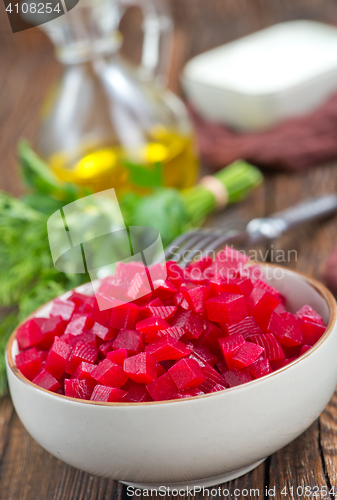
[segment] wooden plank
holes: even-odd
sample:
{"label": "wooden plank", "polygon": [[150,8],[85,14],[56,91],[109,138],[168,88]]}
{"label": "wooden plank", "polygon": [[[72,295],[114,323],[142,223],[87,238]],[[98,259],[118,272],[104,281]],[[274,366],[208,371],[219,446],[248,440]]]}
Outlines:
{"label": "wooden plank", "polygon": [[337,393],[335,393],[329,404],[320,416],[320,435],[319,435],[321,451],[325,473],[329,480],[330,490],[336,497],[337,493]]}

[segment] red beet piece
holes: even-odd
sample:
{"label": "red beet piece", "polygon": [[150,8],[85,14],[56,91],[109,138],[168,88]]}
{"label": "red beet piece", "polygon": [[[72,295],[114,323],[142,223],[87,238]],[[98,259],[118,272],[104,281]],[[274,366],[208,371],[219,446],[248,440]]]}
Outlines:
{"label": "red beet piece", "polygon": [[143,334],[136,330],[122,329],[117,336],[112,345],[114,349],[126,349],[129,356],[131,356],[143,351],[144,345]]}
{"label": "red beet piece", "polygon": [[283,303],[281,302],[274,310],[274,312],[280,315],[286,312],[287,312],[287,311]]}
{"label": "red beet piece", "polygon": [[265,291],[267,291],[273,295],[277,296],[275,297],[280,297],[280,294],[278,290],[268,284],[263,280],[260,279],[255,281],[254,286],[255,287],[259,288]]}
{"label": "red beet piece", "polygon": [[234,355],[239,349],[239,348],[243,346],[246,340],[239,334],[235,334],[227,337],[223,337],[218,340],[220,347],[228,367],[231,371],[232,367],[231,359]]}
{"label": "red beet piece", "polygon": [[205,302],[209,297],[210,293],[209,288],[205,286],[195,285],[191,283],[181,284],[180,291],[186,300],[189,304],[192,310],[197,313],[204,315],[205,313]]}
{"label": "red beet piece", "polygon": [[191,262],[187,267],[187,270],[190,271],[193,269],[197,269],[201,271],[203,271],[207,268],[213,263],[213,259],[209,256],[206,256],[201,259],[196,261]]}
{"label": "red beet piece", "polygon": [[222,376],[228,371],[229,371],[227,364],[225,361],[226,360],[219,360],[216,364],[216,366]]}
{"label": "red beet piece", "polygon": [[293,314],[286,312],[281,317],[274,313],[272,315],[269,324],[269,331],[274,334],[281,345],[287,347],[300,346],[303,341],[303,322],[300,318],[296,318]]}
{"label": "red beet piece", "polygon": [[35,347],[34,347],[26,351],[19,353],[15,358],[15,362],[17,367],[20,371],[28,380],[32,381],[40,370],[42,365],[40,357]]}
{"label": "red beet piece", "polygon": [[68,374],[72,375],[76,370],[76,369],[81,362],[93,363],[97,360],[98,354],[98,348],[84,342],[78,342],[74,348],[70,356],[69,361],[67,365],[65,370]]}
{"label": "red beet piece", "polygon": [[113,387],[119,388],[125,384],[128,378],[128,376],[124,373],[123,368],[119,365],[113,362],[108,359],[105,359],[99,363],[91,373],[91,377],[96,380],[98,384]]}
{"label": "red beet piece", "polygon": [[273,370],[275,371],[282,368],[287,365],[294,361],[298,357],[293,357],[282,360],[279,360],[271,361],[271,365]]}
{"label": "red beet piece", "polygon": [[197,342],[197,346],[202,346],[206,347],[213,353],[219,357],[221,353],[218,342],[218,339],[223,336],[223,332],[218,326],[211,322],[205,321],[204,326],[204,330],[200,337],[198,338]]}
{"label": "red beet piece", "polygon": [[212,321],[221,322],[228,324],[238,323],[247,316],[247,311],[245,297],[242,295],[227,293],[225,293],[211,298],[206,301],[206,307],[208,319]]}
{"label": "red beet piece", "polygon": [[153,316],[152,311],[151,313],[150,307],[160,307],[164,306],[163,302],[159,299],[157,298],[155,299],[150,301],[145,305],[140,308],[139,314],[140,318],[145,319]]}
{"label": "red beet piece", "polygon": [[16,338],[18,343],[19,349],[23,350],[36,345],[43,340],[43,336],[40,325],[40,322],[38,318],[34,318],[29,320],[19,327]]}
{"label": "red beet piece", "polygon": [[32,382],[40,387],[44,389],[52,392],[56,392],[61,386],[59,382],[46,370],[44,369],[43,368],[33,380]]}
{"label": "red beet piece", "polygon": [[196,339],[200,337],[204,330],[204,324],[201,318],[197,314],[192,311],[183,311],[178,313],[175,317],[172,322],[172,326],[184,329],[185,333],[185,339]]}
{"label": "red beet piece", "polygon": [[227,246],[217,254],[215,260],[217,262],[238,263],[246,264],[249,260],[249,257],[245,254],[231,247]]}
{"label": "red beet piece", "polygon": [[112,339],[112,340],[104,342],[99,346],[99,357],[102,358],[106,358],[108,353],[112,351],[115,348],[113,347],[114,341],[116,339]]}
{"label": "red beet piece", "polygon": [[149,306],[148,309],[149,312],[148,315],[160,317],[162,320],[166,320],[171,318],[172,317],[173,317],[177,310],[177,306],[159,306],[157,307]]}
{"label": "red beet piece", "polygon": [[245,318],[241,321],[237,323],[230,325],[226,325],[226,328],[223,330],[229,335],[240,334],[246,339],[253,334],[261,334],[263,333],[261,329],[257,324],[253,317],[250,316]]}
{"label": "red beet piece", "polygon": [[77,314],[75,313],[72,318],[69,322],[66,328],[64,333],[66,334],[70,334],[74,336],[80,335],[81,334],[92,326],[92,323],[88,315]]}
{"label": "red beet piece", "polygon": [[42,339],[37,345],[38,348],[44,350],[49,350],[53,343],[55,336],[60,337],[64,332],[66,324],[61,317],[53,317],[51,318],[36,318],[41,330],[42,335]]}
{"label": "red beet piece", "polygon": [[304,305],[301,309],[296,312],[295,316],[304,320],[304,321],[308,321],[320,324],[320,325],[324,325],[323,318],[312,308],[308,305]]}
{"label": "red beet piece", "polygon": [[116,332],[114,329],[110,329],[96,322],[90,330],[90,331],[100,339],[104,341],[108,341],[116,337]]}
{"label": "red beet piece", "polygon": [[169,279],[164,280],[162,279],[158,279],[153,281],[153,286],[154,290],[153,295],[163,301],[172,297],[178,291],[175,286],[171,283]]}
{"label": "red beet piece", "polygon": [[312,346],[308,345],[302,345],[301,348],[299,355],[300,356],[301,356],[306,352],[311,349]]}
{"label": "red beet piece", "polygon": [[166,373],[146,386],[148,392],[154,401],[161,401],[168,400],[172,399],[177,392],[177,388],[175,384],[168,373]]}
{"label": "red beet piece", "polygon": [[269,321],[271,314],[273,311],[281,301],[281,298],[275,296],[270,293],[259,288],[254,288],[254,289],[247,299],[247,307],[249,314],[253,315],[254,318],[263,331],[266,331]]}
{"label": "red beet piece", "polygon": [[134,402],[136,403],[152,401],[152,399],[145,386],[145,385],[134,383],[136,382],[131,382],[128,388],[127,389],[127,393],[123,400],[123,401],[128,402]]}
{"label": "red beet piece", "polygon": [[239,277],[231,279],[228,280],[224,280],[220,278],[214,278],[210,280],[209,285],[210,295],[214,296],[218,295],[222,293],[230,293],[248,296],[253,289],[253,284],[249,278],[244,278]]}
{"label": "red beet piece", "polygon": [[166,263],[167,275],[170,281],[177,290],[181,285],[181,284],[185,282],[184,276],[184,272],[175,262],[171,261],[170,261]]}
{"label": "red beet piece", "polygon": [[117,388],[109,387],[102,385],[96,385],[91,395],[90,399],[91,401],[106,402],[119,402],[124,401],[124,399],[127,394],[127,392],[123,390]]}
{"label": "red beet piece", "polygon": [[175,305],[180,307],[185,310],[189,310],[190,309],[190,305],[189,304],[182,293],[180,292],[176,294],[175,293],[174,300]]}
{"label": "red beet piece", "polygon": [[285,359],[285,355],[283,350],[281,346],[274,335],[270,333],[271,334],[251,335],[250,340],[264,348],[266,356],[270,361],[279,360]]}
{"label": "red beet piece", "polygon": [[170,336],[167,335],[150,344],[145,347],[145,351],[150,355],[157,361],[171,360],[175,360],[183,357],[189,355],[191,351],[182,341],[176,340]]}
{"label": "red beet piece", "polygon": [[148,384],[157,378],[157,369],[156,362],[153,357],[145,352],[141,353],[136,355],[128,358],[124,360],[123,368],[125,373],[135,382],[141,384]]}
{"label": "red beet piece", "polygon": [[97,301],[95,298],[92,310],[89,315],[89,319],[94,323],[96,322],[106,327],[110,326],[111,313],[111,309],[102,310],[102,312],[100,309]]}
{"label": "red beet piece", "polygon": [[215,385],[211,388],[209,392],[211,393],[218,392],[224,390],[229,387],[226,385],[217,384]]}
{"label": "red beet piece", "polygon": [[160,332],[162,335],[160,336],[168,335],[177,340],[179,340],[184,336],[186,332],[184,328],[179,327],[175,326],[172,326]]}
{"label": "red beet piece", "polygon": [[81,362],[76,369],[72,376],[73,379],[80,379],[78,380],[85,379],[91,379],[91,372],[95,369],[96,365],[86,362]]}
{"label": "red beet piece", "polygon": [[[77,343],[82,342],[89,344],[96,347],[98,344],[98,339],[95,334],[93,334],[91,330],[88,330],[80,335],[74,336],[68,334],[61,337],[61,340],[63,340],[67,342],[71,347],[75,347]],[[66,340],[66,339],[68,335],[69,335],[68,339]]]}
{"label": "red beet piece", "polygon": [[323,325],[312,321],[307,320],[303,320],[303,344],[309,345],[311,346],[315,344],[321,337],[325,332],[327,328]]}
{"label": "red beet piece", "polygon": [[128,287],[126,295],[129,299],[134,300],[147,296],[151,294],[151,287],[148,280],[147,276],[141,273],[136,273]]}
{"label": "red beet piece", "polygon": [[196,387],[192,387],[192,388],[184,390],[184,391],[177,392],[173,397],[172,399],[182,399],[199,396],[206,394],[200,388]]}
{"label": "red beet piece", "polygon": [[264,348],[256,344],[249,342],[245,342],[239,349],[232,357],[230,362],[231,368],[238,370],[247,367],[257,360],[264,351]]}
{"label": "red beet piece", "polygon": [[96,383],[91,380],[87,380],[85,379],[81,380],[73,379],[65,379],[64,384],[64,391],[66,396],[78,399],[85,400],[90,400],[93,391]]}
{"label": "red beet piece", "polygon": [[206,380],[202,383],[199,386],[200,389],[206,393],[207,393],[211,392],[212,388],[218,384],[225,388],[227,387],[226,383],[224,379],[212,366],[208,365],[206,365],[203,370],[204,375],[206,376]]}
{"label": "red beet piece", "polygon": [[116,349],[118,350],[110,351],[108,352],[106,356],[109,360],[114,362],[115,363],[120,365],[123,366],[124,362],[124,361],[127,357],[127,350],[125,349]]}
{"label": "red beet piece", "polygon": [[262,377],[272,372],[272,368],[268,359],[260,357],[249,366],[249,370],[253,377],[257,379]]}
{"label": "red beet piece", "polygon": [[157,332],[160,330],[165,330],[165,329],[170,327],[169,323],[168,323],[160,317],[158,316],[153,316],[140,321],[136,324],[136,330],[140,331],[141,333],[146,334],[150,332]]}
{"label": "red beet piece", "polygon": [[224,380],[228,387],[232,387],[244,384],[252,380],[252,377],[250,373],[247,368],[239,371],[233,370],[227,371],[224,375]]}
{"label": "red beet piece", "polygon": [[55,378],[59,380],[62,376],[68,363],[68,360],[73,349],[67,344],[57,337],[55,337],[54,342],[50,350],[46,359],[45,367]]}
{"label": "red beet piece", "polygon": [[71,296],[70,296],[68,300],[74,302],[75,304],[75,312],[79,313],[88,314],[92,311],[94,304],[95,299],[94,296],[88,296],[77,292],[73,292]]}
{"label": "red beet piece", "polygon": [[264,275],[262,270],[260,266],[258,265],[251,265],[253,266],[248,266],[244,268],[240,269],[240,276],[249,278],[254,283],[259,280],[265,280]]}
{"label": "red beet piece", "polygon": [[209,365],[214,366],[216,362],[218,359],[218,357],[210,353],[209,349],[207,347],[203,346],[199,346],[194,348],[189,356],[190,359],[194,359],[198,362],[199,366],[204,367],[208,364]]}
{"label": "red beet piece", "polygon": [[63,320],[68,321],[69,321],[72,316],[75,309],[75,303],[69,300],[54,299],[52,309],[49,316],[53,317],[60,316]]}
{"label": "red beet piece", "polygon": [[111,312],[110,327],[120,329],[133,329],[137,322],[139,314],[139,308],[136,304],[130,303],[123,304],[116,300],[114,303],[114,307]]}
{"label": "red beet piece", "polygon": [[168,370],[169,375],[177,387],[179,391],[191,388],[199,385],[206,380],[206,376],[203,371],[195,360],[191,359],[182,359],[177,361],[173,367]]}

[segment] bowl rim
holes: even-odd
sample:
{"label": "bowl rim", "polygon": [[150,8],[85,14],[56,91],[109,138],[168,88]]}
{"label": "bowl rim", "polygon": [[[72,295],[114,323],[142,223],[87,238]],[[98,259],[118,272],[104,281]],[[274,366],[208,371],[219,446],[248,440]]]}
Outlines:
{"label": "bowl rim", "polygon": [[23,383],[51,397],[55,397],[81,404],[97,406],[116,407],[128,407],[153,406],[181,402],[194,401],[211,397],[215,397],[220,394],[225,394],[240,391],[257,384],[261,384],[265,380],[274,377],[287,370],[304,359],[312,355],[325,341],[330,336],[337,321],[337,304],[333,295],[321,282],[302,273],[284,266],[269,263],[253,262],[263,267],[268,267],[276,269],[282,269],[295,276],[302,279],[319,293],[326,303],[329,309],[330,315],[330,319],[325,332],[316,344],[301,356],[285,366],[262,377],[243,384],[212,393],[187,398],[161,401],[138,402],[102,402],[78,399],[60,394],[54,393],[37,385],[30,381],[18,370],[13,359],[12,352],[13,345],[17,332],[21,325],[30,319],[34,318],[39,311],[52,301],[47,302],[29,315],[17,326],[11,335],[7,343],[6,350],[6,362],[13,375]]}

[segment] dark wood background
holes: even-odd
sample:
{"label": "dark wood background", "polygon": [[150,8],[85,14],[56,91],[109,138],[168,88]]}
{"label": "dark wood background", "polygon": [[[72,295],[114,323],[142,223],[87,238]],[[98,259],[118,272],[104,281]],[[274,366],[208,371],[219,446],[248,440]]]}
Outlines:
{"label": "dark wood background", "polygon": [[[54,60],[52,48],[48,40],[36,29],[12,35],[2,1],[0,1],[0,188],[18,195],[23,192],[16,161],[16,142],[21,137],[27,137],[35,144],[39,119],[39,108],[45,93],[61,72],[61,66]],[[218,45],[280,21],[305,18],[337,23],[337,3],[332,0],[170,0],[176,23],[173,60],[170,75],[170,87],[180,94],[178,74],[186,61],[194,55]],[[21,425],[8,396],[0,401],[0,500],[102,500],[126,498],[126,489],[116,482],[89,475],[67,466],[50,455],[37,445]],[[333,494],[325,495],[324,488],[337,490],[337,394],[318,420],[298,439],[271,457],[253,472],[226,485],[232,494],[235,488],[260,488],[260,495],[249,495],[244,498],[266,498],[265,486],[276,488],[276,498],[304,498],[298,486],[323,487],[322,492],[316,498],[334,498]],[[253,217],[262,216],[282,209],[310,196],[337,191],[337,160],[300,174],[266,173],[265,183],[245,202],[211,219],[209,224],[220,226],[239,219],[243,222]],[[296,250],[298,255],[286,264],[315,277],[320,277],[327,256],[337,242],[337,217],[318,224],[312,224],[292,232],[273,244],[275,249]],[[133,8],[122,21],[121,28],[126,38],[123,50],[130,59],[138,60],[141,36],[139,11]],[[289,494],[283,497],[280,492],[286,485]]]}

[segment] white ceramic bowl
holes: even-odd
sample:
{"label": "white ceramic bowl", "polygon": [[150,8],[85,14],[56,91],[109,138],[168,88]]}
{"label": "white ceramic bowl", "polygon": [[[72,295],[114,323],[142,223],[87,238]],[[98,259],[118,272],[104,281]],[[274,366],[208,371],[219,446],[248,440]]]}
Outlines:
{"label": "white ceramic bowl", "polygon": [[[172,488],[193,485],[208,486],[221,483],[248,472],[267,457],[292,441],[313,423],[330,400],[337,382],[337,347],[336,302],[328,290],[318,282],[293,271],[271,266],[263,266],[265,271],[273,271],[268,279],[287,299],[287,307],[293,312],[306,303],[315,308],[322,316],[328,326],[325,334],[313,348],[291,364],[261,379],[220,392],[178,401],[142,403],[138,404],[85,402],[47,392],[25,379],[15,366],[13,361],[18,349],[14,332],[7,346],[6,359],[10,391],[15,408],[23,424],[34,439],[54,456],[79,469],[125,482],[150,487],[170,484]],[[38,311],[39,316],[45,315],[51,308],[47,305]]]}

